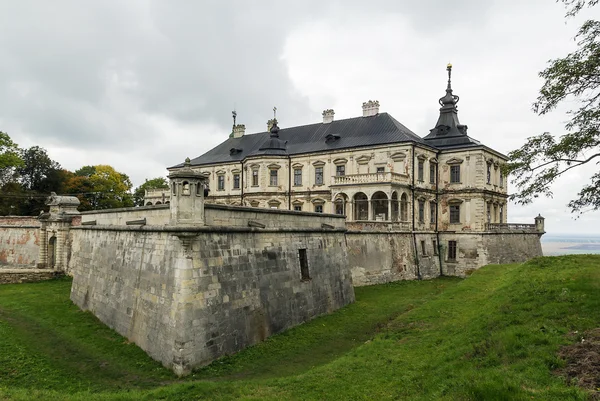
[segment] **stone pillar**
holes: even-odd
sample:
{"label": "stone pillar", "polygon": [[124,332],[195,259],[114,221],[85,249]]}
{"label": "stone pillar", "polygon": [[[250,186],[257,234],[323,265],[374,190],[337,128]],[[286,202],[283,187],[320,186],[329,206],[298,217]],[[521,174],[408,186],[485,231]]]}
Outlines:
{"label": "stone pillar", "polygon": [[345,205],[346,211],[345,209],[346,216],[346,220],[348,221],[352,221],[354,220],[354,216],[353,201],[349,200],[346,203],[345,201]]}
{"label": "stone pillar", "polygon": [[195,171],[191,168],[191,163],[189,158],[187,158],[183,167],[171,173],[169,176],[172,193],[170,207],[171,216],[170,225],[204,225],[204,190],[207,178],[199,172]]}
{"label": "stone pillar", "polygon": [[535,222],[536,230],[540,233],[545,233],[545,227],[544,229],[545,222],[544,224],[545,219],[539,213],[538,216],[534,218]]}
{"label": "stone pillar", "polygon": [[392,221],[392,204],[391,195],[388,199],[388,206],[387,221]]}

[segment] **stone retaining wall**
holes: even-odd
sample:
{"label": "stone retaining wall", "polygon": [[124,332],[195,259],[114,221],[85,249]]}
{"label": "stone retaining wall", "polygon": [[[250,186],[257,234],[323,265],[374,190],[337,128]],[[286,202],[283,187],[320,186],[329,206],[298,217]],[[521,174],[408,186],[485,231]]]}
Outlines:
{"label": "stone retaining wall", "polygon": [[0,269],[0,284],[9,284],[42,281],[52,279],[60,276],[64,273],[58,271],[43,269]]}

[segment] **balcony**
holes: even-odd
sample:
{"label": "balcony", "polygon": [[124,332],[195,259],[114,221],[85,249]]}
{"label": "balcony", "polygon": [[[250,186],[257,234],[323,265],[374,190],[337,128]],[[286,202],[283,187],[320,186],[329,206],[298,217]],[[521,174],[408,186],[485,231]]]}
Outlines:
{"label": "balcony", "polygon": [[511,231],[515,230],[526,231],[530,231],[534,232],[539,230],[538,229],[535,224],[508,223],[486,223],[486,231]]}
{"label": "balcony", "polygon": [[338,176],[333,177],[333,185],[355,185],[377,183],[408,183],[408,176],[392,172],[383,172],[381,173],[375,173],[357,174]]}

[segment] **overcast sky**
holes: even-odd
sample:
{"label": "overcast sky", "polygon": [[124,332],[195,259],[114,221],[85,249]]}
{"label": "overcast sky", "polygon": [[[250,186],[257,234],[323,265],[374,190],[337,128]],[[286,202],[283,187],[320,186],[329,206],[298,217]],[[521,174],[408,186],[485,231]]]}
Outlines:
{"label": "overcast sky", "polygon": [[[148,178],[167,175],[164,168],[200,155],[227,138],[232,128],[231,110],[237,109],[239,123],[245,123],[248,133],[263,131],[275,105],[281,127],[320,122],[322,109],[334,108],[337,119],[360,116],[362,101],[380,100],[382,112],[388,112],[420,136],[425,136],[438,119],[438,100],[445,92],[447,62],[453,63],[453,89],[460,96],[459,111],[460,122],[469,126],[469,135],[504,154],[523,145],[527,137],[547,131],[562,135],[567,107],[541,118],[530,111],[542,81],[536,76],[549,59],[560,57],[575,48],[573,38],[583,18],[599,18],[598,9],[585,10],[579,18],[564,20],[565,7],[550,0],[448,1],[378,0],[232,1],[26,1],[0,1],[0,130],[7,132],[21,147],[40,145],[65,168],[75,170],[84,165],[108,164],[129,175],[136,186]],[[589,178],[595,166],[574,171],[556,185],[554,199],[541,199],[527,207],[512,205],[508,210],[509,221],[531,223],[538,212],[545,216],[548,232],[600,233],[600,213],[589,213],[575,221],[565,205]]]}

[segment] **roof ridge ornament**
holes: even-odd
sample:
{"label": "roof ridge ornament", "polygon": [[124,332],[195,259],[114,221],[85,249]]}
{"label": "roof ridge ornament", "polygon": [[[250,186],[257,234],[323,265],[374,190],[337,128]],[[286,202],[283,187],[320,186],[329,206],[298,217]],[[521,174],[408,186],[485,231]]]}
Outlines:
{"label": "roof ridge ornament", "polygon": [[439,99],[439,103],[442,107],[442,109],[449,109],[456,108],[456,104],[457,104],[459,100],[459,96],[453,94],[453,91],[451,85],[451,80],[452,64],[448,63],[446,68],[448,72],[448,80],[446,92],[446,95]]}

